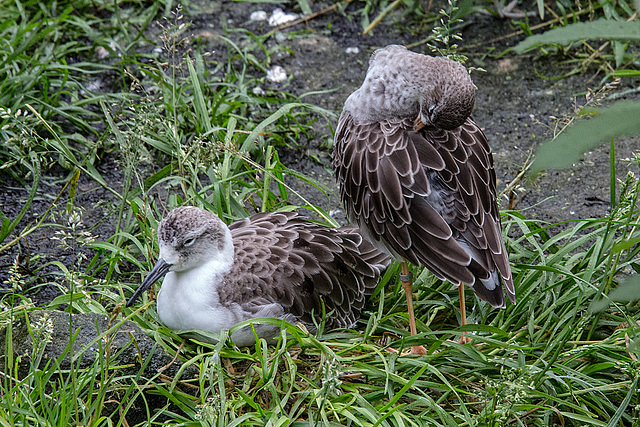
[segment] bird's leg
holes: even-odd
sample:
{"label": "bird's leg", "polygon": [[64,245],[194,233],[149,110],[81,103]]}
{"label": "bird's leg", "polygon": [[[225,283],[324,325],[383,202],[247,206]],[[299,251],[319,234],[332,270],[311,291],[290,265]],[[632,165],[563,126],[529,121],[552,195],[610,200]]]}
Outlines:
{"label": "bird's leg", "polygon": [[[464,291],[464,284],[460,283],[458,286],[459,295],[460,311],[460,325],[462,326],[466,325],[466,311]],[[471,339],[465,336],[461,336],[460,343],[463,344],[470,343]]]}
{"label": "bird's leg", "polygon": [[[407,261],[403,260],[401,267],[401,274],[400,278],[403,289],[404,289],[407,301],[409,321],[409,327],[411,335],[417,334],[417,331],[413,306],[412,282],[412,274],[409,268]],[[422,346],[413,346],[409,352],[404,354],[427,354],[426,348]]]}
{"label": "bird's leg", "polygon": [[413,335],[417,334],[417,330],[415,322],[415,318],[413,306],[412,281],[412,274],[408,266],[407,261],[403,261],[401,265],[401,274],[400,278],[403,290],[404,290],[407,302],[409,319],[409,324],[410,334]]}
{"label": "bird's leg", "polygon": [[461,284],[458,287],[459,294],[460,308],[460,324],[461,326],[466,325],[466,310],[465,301],[464,290],[464,286],[465,285]]}

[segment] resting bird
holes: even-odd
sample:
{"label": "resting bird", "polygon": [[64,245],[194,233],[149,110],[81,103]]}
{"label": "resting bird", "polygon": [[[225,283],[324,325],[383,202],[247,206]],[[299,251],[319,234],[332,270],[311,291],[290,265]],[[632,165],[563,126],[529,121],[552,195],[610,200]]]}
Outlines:
{"label": "resting bird", "polygon": [[[391,45],[373,52],[364,82],[346,101],[336,130],[334,154],[334,167],[342,201],[350,219],[374,245],[402,261],[401,281],[407,297],[411,335],[416,334],[412,297],[412,281],[407,262],[426,267],[439,278],[459,286],[462,325],[466,323],[463,283],[469,285],[479,297],[496,307],[505,307],[503,286],[510,300],[515,304],[515,293],[507,254],[501,232],[501,225],[496,199],[496,178],[489,146],[483,133],[470,117],[475,102],[475,88],[465,67],[459,63],[442,57],[432,57],[412,52],[402,46]],[[413,347],[411,353],[423,353],[425,348]]]}
{"label": "resting bird", "polygon": [[[262,317],[283,318],[291,323],[302,322],[310,331],[315,331],[314,319],[318,323],[322,318],[324,301],[327,329],[353,327],[358,319],[368,297],[374,291],[382,271],[390,264],[390,258],[375,248],[354,227],[330,228],[303,220],[295,213],[261,213],[233,223],[228,227],[214,214],[197,207],[180,207],[170,212],[160,223],[158,230],[159,258],[153,269],[128,301],[128,307],[159,278],[164,278],[157,300],[157,312],[162,322],[172,330],[193,329],[217,333],[247,319]],[[237,330],[231,337],[237,346],[248,346],[256,341],[250,326]],[[254,325],[259,338],[270,339],[279,336],[280,328],[270,325]]]}

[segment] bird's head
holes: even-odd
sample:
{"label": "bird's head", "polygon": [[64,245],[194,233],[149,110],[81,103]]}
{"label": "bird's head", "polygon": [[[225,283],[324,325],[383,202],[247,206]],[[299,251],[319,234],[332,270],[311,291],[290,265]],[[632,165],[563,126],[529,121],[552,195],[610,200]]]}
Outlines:
{"label": "bird's head", "polygon": [[190,206],[175,208],[161,221],[158,228],[159,256],[158,260],[149,274],[127,302],[128,307],[158,280],[170,272],[180,272],[204,265],[215,265],[215,269],[224,270],[230,269],[233,263],[234,251],[232,238],[229,228],[214,214],[199,208]]}
{"label": "bird's head", "polygon": [[185,206],[174,209],[161,221],[158,229],[159,257],[172,266],[168,271],[183,271],[201,265],[206,261],[218,258],[228,258],[230,253],[233,258],[233,245],[229,229],[215,214],[193,206]]}
{"label": "bird's head", "polygon": [[425,76],[420,89],[418,119],[425,125],[429,125],[448,130],[454,129],[462,125],[472,112],[475,101],[475,87],[465,67],[458,62],[442,57],[426,57],[425,68],[429,70],[430,76]]}

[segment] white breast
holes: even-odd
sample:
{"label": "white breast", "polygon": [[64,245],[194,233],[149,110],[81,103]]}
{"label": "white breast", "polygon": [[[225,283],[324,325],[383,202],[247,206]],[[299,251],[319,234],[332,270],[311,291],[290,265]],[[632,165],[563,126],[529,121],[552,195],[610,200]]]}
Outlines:
{"label": "white breast", "polygon": [[[157,312],[162,322],[169,328],[175,330],[189,330],[193,329],[211,332],[217,334],[223,329],[229,329],[237,323],[251,318],[262,317],[271,317],[280,318],[285,317],[284,311],[281,305],[274,303],[265,303],[256,310],[255,301],[236,301],[227,305],[220,305],[218,290],[221,286],[225,286],[224,278],[229,268],[218,260],[214,259],[203,265],[184,271],[167,273],[162,284],[157,300]],[[238,329],[232,336],[233,341],[239,346],[251,345],[255,342],[253,330],[249,327]],[[260,338],[269,338],[279,336],[279,326],[268,325],[256,325],[255,330]],[[252,307],[252,309],[243,309],[243,307]]]}
{"label": "white breast", "polygon": [[217,333],[224,328],[229,328],[242,319],[237,317],[237,313],[232,312],[229,308],[220,305],[217,290],[219,286],[223,285],[224,275],[219,273],[219,268],[211,262],[195,268],[180,272],[169,272],[165,277],[157,301],[157,311],[160,318],[167,327],[174,330],[195,329]]}

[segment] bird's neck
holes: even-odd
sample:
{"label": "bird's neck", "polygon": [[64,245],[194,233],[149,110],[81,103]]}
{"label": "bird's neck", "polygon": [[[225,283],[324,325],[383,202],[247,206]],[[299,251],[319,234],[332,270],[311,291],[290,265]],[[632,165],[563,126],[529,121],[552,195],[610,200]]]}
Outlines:
{"label": "bird's neck", "polygon": [[[219,282],[229,273],[233,264],[233,251],[230,256],[219,254],[203,263],[187,270],[171,272],[175,277],[175,280],[192,289],[204,288],[205,289],[211,288],[212,284]],[[214,280],[219,278],[221,280]]]}
{"label": "bird's neck", "polygon": [[224,327],[228,327],[234,323],[226,312],[219,310],[219,296],[218,289],[223,286],[225,277],[230,270],[233,263],[233,253],[230,259],[226,257],[216,257],[196,267],[186,270],[168,273],[165,277],[158,296],[157,305],[158,313],[162,321],[171,329],[198,329],[216,332]]}

